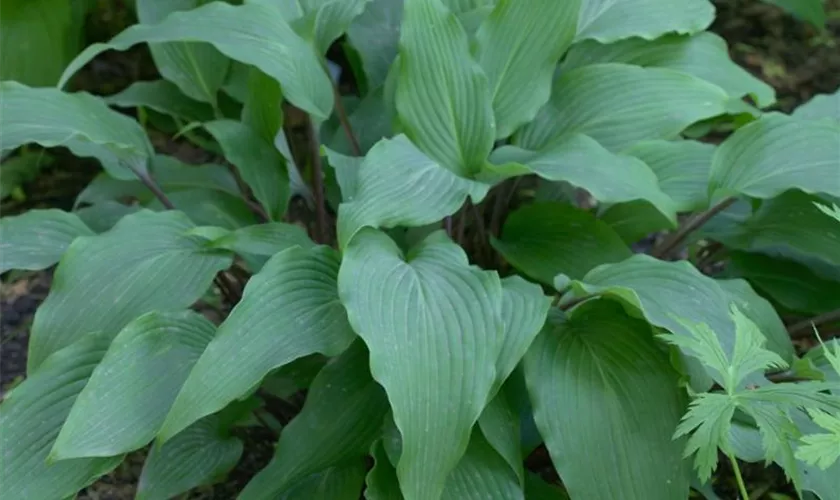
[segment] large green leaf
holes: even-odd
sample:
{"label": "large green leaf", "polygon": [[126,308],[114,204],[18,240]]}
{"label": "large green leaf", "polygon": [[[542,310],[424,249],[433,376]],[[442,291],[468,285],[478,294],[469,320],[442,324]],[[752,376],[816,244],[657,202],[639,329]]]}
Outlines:
{"label": "large green leaf", "polygon": [[[507,391],[502,390],[495,395],[484,409],[479,419],[478,424],[471,441],[475,439],[475,432],[480,429],[481,434],[486,441],[495,451],[498,456],[507,463],[509,471],[513,472],[517,483],[521,486],[524,481],[524,472],[520,417],[507,398]],[[543,316],[539,326],[531,339],[535,337],[545,323],[545,317]],[[469,460],[465,455],[461,461]],[[531,346],[530,342],[525,349]]]}
{"label": "large green leaf", "polygon": [[[206,43],[177,42],[174,43],[150,44],[150,50],[157,69],[164,78],[174,83],[185,94],[194,99],[209,103],[216,107],[217,103],[217,93],[224,83],[231,61],[211,45]],[[153,25],[161,22],[174,12],[191,10],[205,3],[201,0],[135,0],[137,16],[140,24]]]}
{"label": "large green leaf", "polygon": [[[735,325],[730,316],[729,297],[714,280],[702,274],[691,264],[685,261],[675,262],[665,262],[643,254],[637,254],[621,262],[598,266],[581,279],[570,284],[569,292],[562,297],[561,304],[572,298],[595,294],[609,297],[623,302],[640,313],[651,324],[668,330],[677,335],[692,335],[685,322],[708,325],[717,336],[720,343],[728,353],[734,347]],[[700,386],[711,382],[698,371],[699,365],[691,359],[685,359],[689,364],[687,368],[695,385]]]}
{"label": "large green leaf", "polygon": [[172,406],[159,434],[161,443],[167,441],[198,419],[215,412],[249,392],[271,371],[299,358],[315,353],[334,356],[346,349],[355,336],[347,321],[345,310],[339,301],[336,283],[339,261],[335,251],[326,247],[306,249],[295,246],[278,253],[248,282],[241,300],[220,327],[217,334],[195,365]]}
{"label": "large green leaf", "polygon": [[212,415],[193,424],[163,446],[153,446],[144,464],[138,484],[136,500],[150,500],[175,497],[197,486],[211,482],[234,467],[243,452],[243,445],[240,440],[223,433],[221,418],[217,415]]}
{"label": "large green leaf", "polygon": [[772,198],[789,189],[797,188],[808,193],[823,193],[840,197],[840,157],[837,146],[840,141],[840,126],[828,121],[807,121],[789,117],[778,113],[768,113],[752,123],[740,128],[718,147],[711,167],[709,191],[712,203],[716,203],[730,196],[743,195],[756,198]]}
{"label": "large green leaf", "polygon": [[818,28],[824,28],[826,21],[826,13],[823,0],[763,0],[769,3],[776,5],[798,18],[812,24]]}
{"label": "large green leaf", "polygon": [[591,39],[604,43],[609,43],[626,38],[639,37],[648,40],[652,40],[669,33],[689,34],[702,31],[710,25],[714,18],[714,6],[707,0],[583,0],[578,25],[576,41]]}
{"label": "large green leaf", "polygon": [[500,0],[492,12],[482,24],[476,34],[476,58],[487,76],[496,124],[495,138],[508,137],[518,128],[533,119],[537,112],[549,99],[552,79],[557,63],[569,47],[575,35],[577,17],[581,0],[558,2],[554,0]]}
{"label": "large green leaf", "polygon": [[271,143],[267,142],[252,129],[241,122],[232,120],[218,120],[203,125],[219,143],[227,160],[236,166],[243,180],[251,189],[258,200],[272,220],[281,219],[286,210],[290,195],[289,178],[284,159]]}
{"label": "large green leaf", "polygon": [[479,500],[491,498],[502,498],[506,500],[524,500],[524,494],[518,478],[507,463],[487,441],[479,429],[474,429],[465,454],[447,479],[446,486],[443,494],[440,498],[444,500]]}
{"label": "large green leaf", "polygon": [[792,363],[795,355],[795,350],[788,333],[781,319],[771,304],[761,296],[757,294],[747,281],[741,279],[719,280],[718,285],[728,294],[732,302],[736,304],[743,314],[757,325],[760,331],[767,339],[766,348],[778,354],[788,363]]}
{"label": "large green leaf", "polygon": [[202,316],[192,310],[168,313],[151,312],[131,322],[115,337],[104,358],[94,371],[75,403],[49,455],[56,460],[89,457],[107,457],[129,452],[144,446],[153,440],[190,370],[215,334],[215,326]]}
{"label": "large green leaf", "polygon": [[347,178],[344,185],[353,187],[352,193],[342,193],[346,200],[339,208],[338,232],[340,245],[345,247],[357,231],[366,226],[378,228],[392,228],[398,226],[421,226],[435,222],[456,212],[469,196],[476,204],[484,197],[489,189],[488,185],[459,177],[441,166],[420,151],[402,134],[390,139],[385,139],[377,143],[366,156],[357,171],[354,182]]}
{"label": "large green leaf", "polygon": [[297,225],[278,222],[264,224],[254,225],[236,230],[212,240],[208,245],[215,248],[222,248],[243,254],[251,254],[269,257],[286,249],[295,246],[308,248],[316,246],[309,238],[305,230]]}
{"label": "large green leaf", "polygon": [[647,67],[669,68],[690,74],[719,86],[735,99],[748,95],[752,96],[759,107],[765,107],[775,103],[775,92],[773,88],[753,76],[730,59],[726,41],[716,34],[709,32],[702,32],[692,36],[668,35],[651,41],[639,38],[631,38],[615,43],[603,44],[594,40],[590,40],[577,44],[570,50],[561,67],[562,71],[568,71],[580,67],[598,63],[624,63]]}
{"label": "large green leaf", "polygon": [[532,172],[545,179],[558,182],[563,181],[586,190],[599,202],[610,204],[638,200],[649,201],[660,213],[676,227],[676,209],[674,201],[661,190],[656,174],[645,163],[634,157],[612,153],[588,136],[580,134],[571,134],[544,151],[536,152],[527,151],[515,146],[505,146],[495,151],[491,157],[492,162],[501,166],[495,167],[500,171],[522,168],[520,172]]}
{"label": "large green leaf", "polygon": [[713,145],[689,140],[677,141],[654,140],[639,143],[627,150],[626,154],[637,157],[649,166],[655,173],[661,189],[676,203],[678,212],[700,211],[708,207],[707,187],[710,167],[715,150]]}
{"label": "large green leaf", "polygon": [[235,6],[222,2],[211,2],[193,10],[174,13],[158,24],[139,24],[131,27],[107,43],[94,44],[81,53],[66,69],[59,86],[64,86],[69,77],[97,55],[107,50],[126,50],[137,43],[173,42],[182,41],[211,43],[221,52],[233,59],[253,65],[280,82],[287,98],[290,102],[319,119],[327,119],[332,109],[333,94],[331,83],[313,48],[293,31],[271,6],[258,2]]}
{"label": "large green leaf", "polygon": [[682,459],[683,440],[672,440],[672,435],[686,407],[685,397],[678,385],[679,374],[670,366],[668,354],[655,341],[650,328],[645,322],[630,318],[619,305],[602,299],[580,306],[569,320],[551,319],[526,355],[524,367],[535,420],[557,470],[572,498],[668,500],[687,497],[691,473],[688,463]]}
{"label": "large green leaf", "polygon": [[167,80],[157,80],[153,81],[139,81],[132,83],[129,87],[118,93],[103,98],[107,104],[117,107],[138,107],[147,108],[192,122],[197,121],[203,122],[213,119],[213,108],[205,103],[194,100],[184,95],[177,86]]}
{"label": "large green leaf", "polygon": [[0,222],[0,274],[11,269],[38,270],[44,269],[56,264],[75,238],[95,234],[76,215],[56,209],[34,209],[17,216],[3,217]]}
{"label": "large green leaf", "polygon": [[364,11],[357,17],[353,21],[347,29],[347,38],[360,57],[364,71],[368,89],[374,89],[384,84],[388,72],[397,54],[403,12],[404,0],[372,0],[367,5]]}
{"label": "large green leaf", "polygon": [[796,108],[791,115],[797,118],[807,120],[832,120],[835,122],[840,122],[840,89],[832,94],[818,94],[805,103]]}
{"label": "large green leaf", "polygon": [[283,122],[283,99],[282,90],[278,82],[258,69],[251,67],[248,74],[247,93],[241,117],[242,123],[253,131],[268,144],[273,144],[276,136],[282,130]]}
{"label": "large green leaf", "polygon": [[0,6],[0,46],[15,50],[0,50],[0,80],[6,81],[11,80],[38,87],[55,85],[65,64],[76,54],[82,39],[82,26],[74,16],[74,11],[84,8],[62,0],[4,0]]}
{"label": "large green leaf", "polygon": [[443,490],[446,478],[466,451],[471,430],[489,399],[496,375],[495,367],[503,341],[504,325],[501,315],[502,287],[497,274],[470,267],[464,251],[438,230],[405,256],[386,234],[365,228],[347,246],[339,275],[339,291],[351,324],[370,349],[372,375],[386,390],[403,443],[397,470],[402,490],[408,500],[438,498]]}
{"label": "large green leaf", "polygon": [[338,465],[314,474],[302,480],[286,492],[283,496],[277,497],[277,500],[297,500],[301,499],[312,500],[359,500],[365,476],[365,465],[362,459]]}
{"label": "large green leaf", "polygon": [[[209,189],[186,189],[169,193],[168,197],[175,207],[188,216],[191,221],[197,225],[216,226],[232,229],[248,226],[259,222],[253,212],[240,196],[234,196]],[[162,211],[168,209],[156,198],[147,203],[146,207],[158,211]]]}
{"label": "large green leaf", "polygon": [[533,122],[525,126],[515,137],[516,144],[527,149],[542,150],[563,140],[568,134],[579,133],[589,135],[611,151],[618,152],[646,139],[672,139],[688,126],[698,121],[723,114],[729,97],[723,90],[714,85],[682,72],[664,68],[647,68],[617,63],[606,63],[585,66],[563,73],[554,81],[551,100],[540,110]]}
{"label": "large green leaf", "polygon": [[96,233],[101,233],[109,230],[127,215],[134,213],[142,209],[141,207],[134,205],[124,205],[114,201],[104,201],[78,209],[73,212],[78,216],[83,223]]}
{"label": "large green leaf", "polygon": [[840,269],[840,222],[818,209],[815,204],[823,199],[794,190],[790,190],[772,199],[765,201],[752,216],[740,224],[726,227],[706,235],[722,242],[731,248],[787,258],[809,265],[818,273],[823,269]]}
{"label": "large green leaf", "polygon": [[152,148],[141,126],[131,118],[110,109],[99,99],[87,93],[66,93],[54,88],[32,88],[13,82],[1,82],[0,87],[0,134],[3,138],[2,150],[10,150],[29,143],[36,143],[46,147],[65,146],[78,156],[97,157],[115,178],[133,179],[135,175],[131,170],[114,165],[109,159],[116,159],[137,172],[145,173],[147,160],[152,155]]}
{"label": "large green leaf", "polygon": [[480,67],[471,57],[468,37],[457,17],[438,0],[406,0],[404,18],[401,30],[399,74],[396,90],[396,109],[404,132],[421,150],[449,170],[463,176],[470,176],[479,171],[491,150],[496,133],[492,104],[487,78]]}
{"label": "large green leaf", "polygon": [[303,16],[296,24],[297,29],[305,38],[310,39],[320,54],[325,54],[333,42],[345,32],[355,18],[361,14],[370,0],[299,0]]}
{"label": "large green leaf", "polygon": [[818,314],[837,309],[840,304],[840,282],[817,274],[806,266],[790,260],[763,255],[740,252],[731,252],[730,267],[734,274],[745,278],[756,288],[771,298],[775,302],[791,310],[804,313]]}
{"label": "large green leaf", "polygon": [[3,465],[0,469],[0,497],[12,499],[28,499],[65,498],[74,496],[76,492],[115,467],[122,461],[122,456],[117,457],[69,460],[52,463],[48,462],[49,451],[79,393],[108,347],[109,336],[88,334],[67,347],[52,354],[41,365],[40,369],[30,375],[23,383],[8,394],[0,407],[0,450]]}
{"label": "large green leaf", "polygon": [[242,500],[273,499],[279,497],[298,481],[310,475],[340,464],[360,459],[367,455],[373,442],[381,435],[383,417],[388,412],[388,400],[383,390],[370,375],[367,350],[361,341],[357,341],[344,353],[327,364],[314,380],[308,392],[306,403],[301,412],[283,429],[273,460],[251,480],[241,496]]}
{"label": "large green leaf", "polygon": [[32,327],[29,347],[28,372],[32,374],[48,355],[73,342],[89,331],[102,331],[113,336],[132,320],[152,310],[171,311],[184,309],[204,294],[216,273],[228,267],[232,261],[230,255],[221,250],[207,250],[200,239],[184,235],[193,226],[183,214],[175,211],[156,213],[144,210],[125,217],[109,233],[76,239],[67,250],[56,271],[50,294],[36,313]]}
{"label": "large green leaf", "polygon": [[581,278],[594,267],[604,263],[621,261],[631,256],[632,252],[608,226],[587,212],[567,204],[548,202],[543,202],[524,206],[511,214],[506,221],[500,238],[491,240],[494,247],[514,266],[526,274],[547,284],[552,284],[555,276],[561,273],[576,278]]}

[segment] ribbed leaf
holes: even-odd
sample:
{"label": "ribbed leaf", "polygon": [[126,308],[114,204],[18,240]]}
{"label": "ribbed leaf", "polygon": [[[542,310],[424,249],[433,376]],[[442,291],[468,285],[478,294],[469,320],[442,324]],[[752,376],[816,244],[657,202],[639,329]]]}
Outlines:
{"label": "ribbed leaf", "polygon": [[276,136],[282,130],[283,122],[283,100],[282,89],[277,81],[256,68],[250,67],[248,72],[247,93],[241,117],[242,123],[256,133],[261,139],[269,144],[273,144]]}
{"label": "ribbed leaf", "polygon": [[125,50],[138,43],[172,42],[181,41],[211,43],[221,52],[231,58],[255,66],[281,83],[288,100],[301,109],[310,113],[319,119],[326,119],[331,112],[333,96],[331,84],[313,48],[295,33],[272,7],[261,2],[246,3],[239,6],[233,6],[223,2],[211,2],[193,10],[174,13],[158,24],[140,24],[131,27],[106,44],[100,43],[89,46],[66,69],[59,86],[63,86],[72,75],[97,55],[107,50]]}
{"label": "ribbed leaf", "polygon": [[566,321],[551,320],[526,355],[524,367],[536,422],[556,469],[572,498],[668,500],[687,497],[691,473],[682,456],[683,441],[671,437],[686,407],[685,397],[678,385],[679,376],[670,364],[668,355],[655,341],[649,326],[645,322],[630,318],[618,304],[599,300],[579,306],[574,317]]}
{"label": "ribbed leaf", "polygon": [[496,124],[496,138],[508,137],[518,128],[533,119],[537,112],[549,99],[552,79],[557,63],[569,47],[575,35],[576,25],[581,0],[557,2],[553,0],[500,0],[488,18],[484,20],[476,35],[477,49],[476,58],[487,76]]}
{"label": "ribbed leaf", "polygon": [[675,141],[653,140],[639,143],[627,150],[626,154],[637,157],[649,166],[655,172],[660,188],[677,204],[677,210],[681,212],[699,211],[708,207],[708,199],[706,191],[710,167],[715,150],[714,145],[692,141]]}
{"label": "ribbed leaf", "polygon": [[470,267],[465,253],[441,232],[435,232],[405,256],[385,234],[365,228],[346,247],[339,277],[340,296],[347,309],[350,322],[370,349],[372,375],[386,390],[403,443],[397,470],[402,490],[408,500],[438,498],[443,490],[445,480],[466,450],[472,428],[488,400],[496,375],[496,364],[503,341],[504,325],[500,314],[503,294],[500,280],[496,274]]}
{"label": "ribbed leaf", "polygon": [[367,5],[364,11],[354,19],[347,31],[347,38],[361,58],[368,89],[374,89],[384,84],[388,72],[397,54],[403,11],[404,0],[372,0]]}
{"label": "ribbed leaf", "polygon": [[308,236],[304,229],[297,225],[274,222],[245,227],[229,233],[211,241],[208,245],[214,248],[222,248],[243,254],[250,254],[270,257],[277,253],[293,246],[299,246],[306,249],[315,246]]}
{"label": "ribbed leaf", "polygon": [[787,259],[775,258],[765,255],[740,252],[731,252],[730,266],[734,274],[745,278],[756,288],[786,308],[797,312],[818,314],[837,309],[840,295],[840,282],[817,274],[806,266]]}
{"label": "ribbed leaf", "polygon": [[759,107],[765,107],[775,103],[775,92],[773,88],[750,74],[730,59],[727,45],[724,39],[711,32],[701,32],[692,36],[668,35],[651,41],[639,38],[630,38],[616,43],[604,44],[591,40],[577,44],[570,50],[561,67],[564,72],[580,67],[600,63],[624,63],[647,67],[669,68],[687,73],[717,85],[727,92],[729,96],[737,99],[747,95],[752,96]]}
{"label": "ribbed leaf", "polygon": [[177,394],[193,366],[215,333],[215,326],[201,315],[190,311],[168,313],[148,313],[131,322],[118,334],[77,399],[49,455],[56,460],[89,457],[107,457],[129,452],[141,448],[153,440]]}
{"label": "ribbed leaf", "polygon": [[777,113],[770,113],[739,129],[718,147],[711,167],[709,193],[713,204],[731,196],[742,195],[763,199],[774,197],[789,189],[797,188],[808,193],[823,193],[840,197],[840,157],[837,153],[837,145],[840,140],[840,126],[828,121],[806,121],[793,118]]}
{"label": "ribbed leaf", "polygon": [[508,500],[524,500],[524,495],[520,481],[505,461],[487,441],[477,428],[472,434],[466,453],[447,479],[446,486],[443,494],[440,498],[444,500],[479,500],[491,498],[502,498]]}
{"label": "ribbed leaf", "polygon": [[405,134],[424,152],[444,167],[462,176],[469,176],[479,171],[491,150],[496,133],[491,96],[486,78],[481,68],[471,57],[468,37],[457,17],[442,4],[441,0],[406,0],[404,18],[401,29],[399,75],[396,90],[396,104],[398,116]]}
{"label": "ribbed leaf", "polygon": [[76,492],[115,467],[122,461],[122,457],[80,459],[48,463],[49,451],[79,393],[108,348],[109,336],[89,334],[79,338],[71,345],[52,354],[42,363],[40,368],[6,396],[0,408],[0,451],[3,465],[0,469],[0,497],[14,499],[30,499],[65,498],[74,496]]}
{"label": "ribbed leaf", "polygon": [[359,500],[365,477],[365,465],[363,461],[358,460],[333,467],[305,478],[297,484],[281,497],[275,497],[279,500],[296,500],[300,499],[313,500]]}
{"label": "ribbed leaf", "polygon": [[[219,226],[230,229],[234,229],[251,225],[258,222],[253,212],[240,196],[234,196],[209,189],[186,189],[169,193],[168,197],[175,207],[187,215],[194,224],[206,226]],[[154,198],[145,207],[158,211],[167,210],[159,199]]]}
{"label": "ribbed leaf", "polygon": [[833,269],[840,268],[840,222],[819,210],[815,204],[824,200],[795,190],[790,190],[772,199],[765,201],[752,216],[742,223],[708,234],[713,238],[724,243],[727,247],[791,259],[807,265],[819,273],[824,269]]}
{"label": "ribbed leaf", "polygon": [[719,280],[718,285],[726,292],[732,301],[744,315],[756,324],[759,330],[767,340],[766,348],[782,357],[786,362],[791,363],[795,355],[795,350],[788,333],[781,319],[771,304],[755,292],[747,281],[741,279]]}
{"label": "ribbed leaf", "polygon": [[293,485],[305,477],[343,463],[359,460],[368,454],[372,444],[381,434],[383,416],[388,412],[388,400],[383,390],[370,375],[367,350],[361,341],[357,341],[343,354],[329,363],[315,378],[309,390],[303,410],[284,428],[277,446],[276,453],[272,461],[251,480],[241,496],[242,500],[273,499],[280,497]]}
{"label": "ribbed leaf", "polygon": [[303,11],[303,18],[299,22],[298,30],[306,38],[311,40],[320,54],[326,54],[331,44],[345,32],[356,17],[361,14],[370,0],[299,0]]}
{"label": "ribbed leaf", "polygon": [[711,24],[714,18],[714,7],[708,0],[583,0],[578,22],[578,27],[576,40],[594,39],[602,43],[609,43],[626,38],[639,37],[648,40],[652,40],[668,33],[695,33],[703,30]]}
{"label": "ribbed leaf", "polygon": [[574,133],[589,135],[611,151],[618,152],[646,139],[672,139],[688,126],[698,121],[723,114],[729,97],[719,87],[679,71],[659,68],[646,68],[616,63],[606,63],[581,67],[564,73],[554,81],[551,100],[540,111],[533,122],[525,126],[515,138],[516,144],[527,149],[541,150],[557,143]]}
{"label": "ribbed leaf", "polygon": [[354,196],[344,195],[348,201],[339,207],[338,235],[341,246],[345,247],[357,231],[366,226],[378,228],[392,228],[398,226],[421,226],[435,222],[457,211],[469,196],[476,203],[484,197],[489,189],[488,185],[459,177],[422,153],[402,134],[390,139],[385,139],[376,144],[366,156],[356,175]]}
{"label": "ribbed leaf", "polygon": [[103,98],[107,104],[117,107],[140,107],[147,108],[191,122],[198,121],[202,122],[211,120],[213,116],[213,108],[205,103],[193,100],[182,93],[176,85],[166,80],[158,80],[154,81],[139,81],[132,83],[129,87],[118,93]]}
{"label": "ribbed leaf", "polygon": [[195,487],[212,482],[235,466],[244,450],[241,440],[222,434],[221,421],[218,415],[212,415],[193,424],[161,447],[153,446],[144,464],[138,485],[136,500],[152,500],[162,498],[172,498]]}
{"label": "ribbed leaf", "polygon": [[621,261],[631,256],[632,252],[608,226],[587,212],[567,204],[543,202],[525,206],[510,214],[503,228],[501,238],[491,240],[493,246],[514,266],[529,276],[547,284],[553,283],[554,277],[561,273],[574,278],[581,278],[594,267],[604,263]]}
{"label": "ribbed leaf", "polygon": [[[520,417],[511,406],[504,391],[497,393],[484,409],[478,421],[478,427],[474,429],[472,440],[475,440],[475,435],[479,429],[483,438],[495,451],[499,458],[506,462],[509,470],[505,475],[512,471],[516,480],[517,486],[521,487],[524,481],[524,471],[520,428],[521,424]],[[545,322],[544,318],[536,333],[538,334]],[[466,456],[462,458],[462,462],[471,460]]]}
{"label": "ribbed leaf", "polygon": [[219,143],[227,160],[236,166],[244,182],[251,188],[255,197],[273,220],[281,219],[286,210],[290,194],[289,177],[284,160],[278,151],[271,144],[263,139],[252,129],[241,122],[230,120],[218,120],[203,125]]}
{"label": "ribbed leaf", "polygon": [[808,101],[795,109],[792,114],[796,118],[808,120],[832,120],[835,122],[840,122],[840,89],[832,94],[818,94]]}
{"label": "ribbed leaf", "polygon": [[345,310],[339,301],[336,280],[339,264],[337,253],[326,247],[306,249],[295,246],[278,253],[248,282],[241,300],[220,327],[216,336],[193,368],[164,423],[159,434],[159,441],[165,442],[199,419],[217,411],[249,392],[271,371],[299,358],[315,353],[333,356],[343,351],[353,340],[354,334],[347,322]]}
{"label": "ribbed leaf", "polygon": [[76,215],[56,209],[34,209],[17,216],[3,217],[0,221],[0,273],[4,273],[10,269],[37,270],[45,269],[57,263],[68,247],[76,237],[95,234]]}
{"label": "ribbed leaf", "polygon": [[[194,99],[212,104],[215,108],[217,101],[217,93],[223,84],[231,61],[211,45],[206,43],[182,43],[150,44],[150,50],[156,67],[164,78],[174,83],[185,94]],[[202,0],[136,0],[137,17],[140,23],[150,25],[162,22],[172,13],[194,9],[202,4]]]}
{"label": "ribbed leaf", "polygon": [[144,210],[125,217],[109,233],[76,239],[67,250],[56,271],[50,294],[37,311],[32,327],[29,347],[28,372],[32,374],[48,355],[72,343],[88,331],[100,330],[113,337],[130,321],[143,314],[154,310],[173,311],[186,308],[205,293],[216,273],[230,266],[231,256],[221,251],[207,251],[199,238],[184,236],[192,225],[183,213],[175,212],[155,213]]}
{"label": "ribbed leaf", "polygon": [[[128,167],[139,172],[145,172],[152,149],[143,129],[136,121],[107,107],[102,101],[86,93],[65,93],[53,88],[32,88],[13,82],[1,82],[0,88],[0,134],[3,138],[2,150],[11,150],[26,144],[35,143],[45,147],[65,146],[76,155],[100,159],[110,175],[122,179],[134,179],[135,175]],[[125,166],[114,165],[114,159],[124,162]]]}
{"label": "ribbed leaf", "polygon": [[496,167],[501,171],[522,166],[523,172],[532,172],[545,179],[552,181],[563,181],[586,190],[597,200],[603,203],[618,203],[641,199],[649,202],[676,226],[675,202],[660,189],[657,176],[646,164],[634,157],[611,153],[590,137],[578,133],[567,136],[547,149],[536,153],[513,146],[505,146],[493,152],[491,161],[502,166]]}

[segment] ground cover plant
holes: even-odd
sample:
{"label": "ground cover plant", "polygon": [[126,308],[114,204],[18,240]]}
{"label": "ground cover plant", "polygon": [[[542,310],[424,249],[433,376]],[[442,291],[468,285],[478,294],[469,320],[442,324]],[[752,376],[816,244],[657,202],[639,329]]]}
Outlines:
{"label": "ground cover plant", "polygon": [[[740,469],[751,462],[782,469],[797,497],[835,499],[840,481],[840,287],[840,93],[820,95],[788,115],[774,110],[775,91],[730,61],[725,41],[707,30],[716,12],[707,0],[325,0],[224,2],[136,0],[138,24],[77,54],[54,87],[0,82],[0,133],[4,154],[27,156],[34,146],[63,148],[101,163],[103,170],[78,196],[74,210],[41,209],[1,219],[0,271],[57,268],[48,297],[38,309],[31,330],[26,378],[0,402],[0,498],[66,499],[116,467],[130,452],[149,447],[136,498],[171,498],[225,477],[244,453],[236,430],[257,425],[277,434],[274,459],[237,494],[244,499],[378,499],[499,498],[646,499],[717,498],[712,474],[720,467],[731,467],[742,499],[751,497]],[[162,79],[138,82],[107,98],[71,90],[72,76],[104,51],[129,49],[147,43]],[[156,151],[149,136],[152,129],[187,141],[214,159],[199,166]],[[529,465],[547,453],[549,468]]]}

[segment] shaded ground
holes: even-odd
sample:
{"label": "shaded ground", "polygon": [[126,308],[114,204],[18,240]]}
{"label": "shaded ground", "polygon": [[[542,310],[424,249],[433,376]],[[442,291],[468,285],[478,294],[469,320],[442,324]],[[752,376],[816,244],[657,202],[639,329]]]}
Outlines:
{"label": "shaded ground", "polygon": [[[827,7],[834,15],[825,34],[782,13],[779,9],[754,0],[715,0],[719,17],[711,29],[727,39],[734,60],[777,89],[779,100],[777,108],[787,112],[816,94],[834,92],[840,84],[840,0],[828,0]],[[51,277],[49,272],[27,273],[4,277],[0,302],[0,396],[20,381],[25,369],[28,330],[35,310],[47,293]],[[26,201],[6,203],[1,207],[4,216],[30,208],[55,207],[70,209],[75,196],[100,169],[94,162],[75,159],[66,153],[59,153],[55,162],[34,181],[24,186]],[[82,86],[94,93],[112,93],[135,79],[154,78],[145,49],[141,48],[127,53],[110,53],[90,67],[82,79]],[[267,463],[273,452],[273,440],[266,430],[259,428],[241,430],[246,446],[243,458],[225,483],[194,491],[188,498],[205,500],[234,498],[251,477]],[[133,497],[145,454],[143,450],[133,454],[117,469],[80,494],[79,499],[96,500],[121,500]],[[784,500],[789,489],[781,471],[758,464],[745,466],[743,471],[756,499]],[[93,41],[106,39],[130,22],[119,2],[102,2],[107,5],[92,20]],[[731,473],[723,460],[714,486],[722,498],[736,498]],[[172,143],[155,140],[156,146],[172,154],[183,155],[183,151],[174,152]]]}

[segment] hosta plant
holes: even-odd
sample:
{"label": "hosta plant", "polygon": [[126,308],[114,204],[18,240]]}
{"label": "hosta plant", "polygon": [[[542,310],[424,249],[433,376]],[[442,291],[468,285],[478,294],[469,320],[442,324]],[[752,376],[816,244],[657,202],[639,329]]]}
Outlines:
{"label": "hosta plant", "polygon": [[[57,88],[0,83],[3,149],[35,144],[98,160],[104,169],[78,197],[74,211],[36,210],[2,219],[2,270],[55,268],[51,291],[35,315],[29,342],[27,378],[0,403],[1,499],[65,499],[118,466],[128,453],[146,450],[137,499],[169,498],[223,478],[243,456],[242,429],[262,425],[278,435],[274,457],[239,493],[241,499],[677,499],[714,494],[720,458],[728,463],[744,499],[751,493],[739,470],[746,461],[781,467],[797,493],[832,500],[840,489],[840,378],[836,335],[840,303],[840,120],[838,94],[818,96],[789,115],[773,111],[774,91],[728,60],[726,42],[707,30],[715,11],[707,0],[323,0],[227,2],[136,0],[138,23],[106,43],[88,47],[68,66]],[[162,79],[138,82],[107,98],[68,90],[72,75],[99,54],[147,43]],[[153,147],[149,133],[207,151],[206,164],[188,164]]]}

